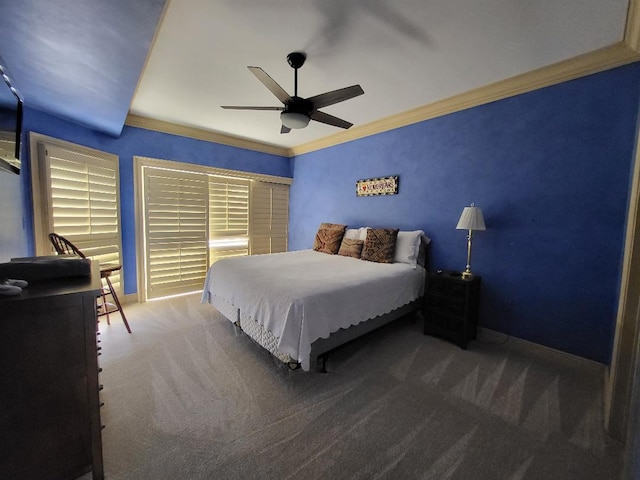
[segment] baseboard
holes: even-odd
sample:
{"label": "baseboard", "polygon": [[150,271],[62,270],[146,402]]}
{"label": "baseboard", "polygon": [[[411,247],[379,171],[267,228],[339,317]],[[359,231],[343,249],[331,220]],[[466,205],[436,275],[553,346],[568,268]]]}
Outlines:
{"label": "baseboard", "polygon": [[118,297],[120,301],[123,305],[129,304],[138,303],[138,296],[137,292],[132,294],[122,295],[118,295]]}
{"label": "baseboard", "polygon": [[479,340],[485,339],[489,342],[499,343],[504,344],[508,348],[541,358],[545,358],[551,361],[559,362],[576,367],[588,370],[594,373],[606,375],[607,365],[595,361],[526,340],[499,332],[483,327],[479,327]]}

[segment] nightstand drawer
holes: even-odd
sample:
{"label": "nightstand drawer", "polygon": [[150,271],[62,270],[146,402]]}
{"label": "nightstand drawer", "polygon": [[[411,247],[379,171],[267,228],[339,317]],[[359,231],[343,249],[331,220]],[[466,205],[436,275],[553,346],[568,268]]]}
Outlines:
{"label": "nightstand drawer", "polygon": [[453,299],[441,296],[429,294],[426,298],[427,306],[435,312],[446,314],[463,315],[465,310],[464,296],[460,299]]}
{"label": "nightstand drawer", "polygon": [[438,312],[434,312],[428,316],[427,325],[436,326],[442,329],[447,329],[447,331],[458,331],[462,332],[464,321],[464,317],[460,316],[454,316],[443,313]]}
{"label": "nightstand drawer", "polygon": [[464,300],[466,289],[466,285],[460,281],[455,281],[457,280],[450,277],[430,276],[428,279],[428,294],[445,296]]}

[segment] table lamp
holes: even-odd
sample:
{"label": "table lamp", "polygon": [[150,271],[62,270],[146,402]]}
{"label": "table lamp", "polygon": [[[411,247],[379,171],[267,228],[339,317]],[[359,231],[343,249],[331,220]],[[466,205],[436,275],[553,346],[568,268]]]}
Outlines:
{"label": "table lamp", "polygon": [[486,230],[486,227],[481,209],[473,203],[469,206],[464,208],[457,225],[456,229],[468,230],[467,262],[465,271],[462,274],[463,278],[469,278],[473,276],[471,268],[472,235],[474,230]]}

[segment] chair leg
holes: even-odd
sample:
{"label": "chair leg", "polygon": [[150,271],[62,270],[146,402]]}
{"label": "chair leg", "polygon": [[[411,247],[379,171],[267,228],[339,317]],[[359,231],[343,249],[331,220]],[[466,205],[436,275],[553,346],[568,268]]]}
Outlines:
{"label": "chair leg", "polygon": [[108,305],[106,297],[106,295],[104,287],[103,287],[101,291],[102,302],[102,306],[104,310],[107,321],[107,324],[110,325],[110,321]]}
{"label": "chair leg", "polygon": [[123,321],[128,332],[131,333],[131,330],[119,300],[110,280],[109,276],[104,276],[105,279],[108,285],[110,293],[113,298],[119,312],[122,317]]}

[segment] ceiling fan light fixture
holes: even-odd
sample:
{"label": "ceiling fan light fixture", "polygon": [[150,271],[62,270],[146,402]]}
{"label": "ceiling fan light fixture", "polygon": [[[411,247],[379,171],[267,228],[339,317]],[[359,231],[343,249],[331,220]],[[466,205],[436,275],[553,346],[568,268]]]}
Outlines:
{"label": "ceiling fan light fixture", "polygon": [[302,113],[292,112],[282,112],[280,116],[282,124],[287,127],[293,129],[301,129],[306,127],[309,123],[310,117]]}

